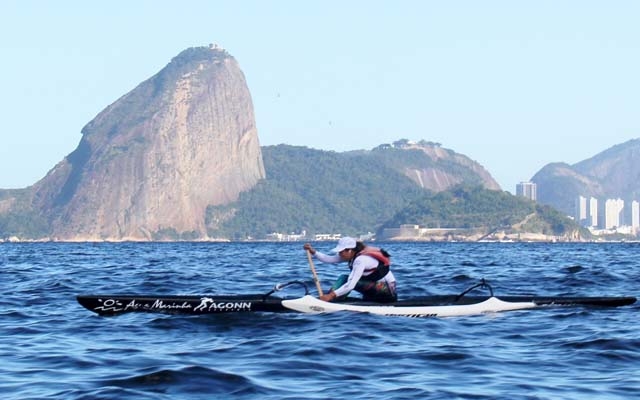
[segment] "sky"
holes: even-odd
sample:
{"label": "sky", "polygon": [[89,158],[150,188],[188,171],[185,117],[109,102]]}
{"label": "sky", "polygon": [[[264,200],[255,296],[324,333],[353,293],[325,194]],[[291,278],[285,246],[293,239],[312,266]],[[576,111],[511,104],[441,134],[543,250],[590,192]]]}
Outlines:
{"label": "sky", "polygon": [[474,160],[487,169],[503,189],[514,193],[517,182],[530,180],[545,164],[556,162],[578,163],[620,143],[640,137],[640,1],[457,1],[358,0],[286,1],[177,1],[159,0],[63,1],[7,0],[0,3],[0,188],[23,188],[36,183],[78,146],[82,128],[110,104],[158,72],[184,49],[217,43],[239,62],[252,96],[260,146],[286,144],[339,152],[372,148],[401,139],[432,141]]}

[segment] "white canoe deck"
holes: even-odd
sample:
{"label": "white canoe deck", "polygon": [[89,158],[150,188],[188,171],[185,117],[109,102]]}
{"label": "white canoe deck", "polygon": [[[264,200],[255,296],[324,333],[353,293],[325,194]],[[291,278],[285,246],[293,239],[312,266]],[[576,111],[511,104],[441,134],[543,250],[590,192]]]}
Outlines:
{"label": "white canoe deck", "polygon": [[298,312],[319,314],[343,311],[359,312],[389,316],[428,317],[447,317],[464,316],[507,311],[527,309],[537,307],[536,303],[530,302],[505,302],[495,297],[491,297],[481,303],[458,305],[426,306],[405,306],[405,307],[386,305],[359,305],[340,303],[335,303],[322,301],[309,295],[303,297],[295,299],[283,300],[282,305],[287,308]]}

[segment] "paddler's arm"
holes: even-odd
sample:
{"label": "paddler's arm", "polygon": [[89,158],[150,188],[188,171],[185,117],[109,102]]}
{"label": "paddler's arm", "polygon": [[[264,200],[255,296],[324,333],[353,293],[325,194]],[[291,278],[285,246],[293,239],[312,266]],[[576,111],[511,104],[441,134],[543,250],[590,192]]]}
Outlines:
{"label": "paddler's arm", "polygon": [[320,261],[324,263],[338,263],[343,261],[339,255],[328,255],[318,251],[314,249],[312,245],[308,243],[303,244],[303,248]]}
{"label": "paddler's arm", "polygon": [[364,267],[363,263],[356,263],[353,268],[348,278],[346,283],[341,286],[334,291],[333,289],[328,293],[318,298],[321,300],[330,302],[336,299],[336,298],[346,296],[355,288],[356,284],[362,276],[364,271]]}

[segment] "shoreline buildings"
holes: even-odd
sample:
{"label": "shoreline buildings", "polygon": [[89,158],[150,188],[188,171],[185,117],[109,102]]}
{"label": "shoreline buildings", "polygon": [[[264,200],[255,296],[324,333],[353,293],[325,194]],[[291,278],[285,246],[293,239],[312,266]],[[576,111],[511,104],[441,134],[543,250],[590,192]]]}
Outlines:
{"label": "shoreline buildings", "polygon": [[606,231],[616,231],[622,233],[627,233],[636,234],[640,229],[640,202],[633,200],[626,202],[622,198],[610,199],[606,199],[602,201],[594,197],[579,196],[576,202],[576,207],[574,217],[577,222],[593,231],[601,230]]}
{"label": "shoreline buildings", "polygon": [[[636,235],[640,234],[640,203],[636,200],[630,199],[626,201],[621,198],[610,198],[602,200],[592,196],[580,196],[576,199],[575,206],[575,211],[572,217],[582,226],[587,228],[594,234],[600,234],[619,233]],[[532,182],[527,182],[523,181],[516,185],[516,195],[524,197],[537,202],[537,184]]]}

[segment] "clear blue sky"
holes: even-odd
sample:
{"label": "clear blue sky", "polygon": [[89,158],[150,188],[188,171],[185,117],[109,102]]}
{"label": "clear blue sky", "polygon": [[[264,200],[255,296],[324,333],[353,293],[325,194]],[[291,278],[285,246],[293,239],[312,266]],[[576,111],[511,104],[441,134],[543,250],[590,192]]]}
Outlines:
{"label": "clear blue sky", "polygon": [[482,163],[503,188],[513,193],[517,182],[529,179],[548,162],[576,163],[615,145],[640,136],[640,2],[634,1],[332,1],[54,1],[10,0],[0,3],[0,111],[0,188],[25,188],[40,179],[79,144],[82,127],[107,106],[164,67],[175,56],[186,48],[218,43],[239,61],[252,95],[261,145],[288,144],[335,151],[371,148],[403,138],[433,141]]}

